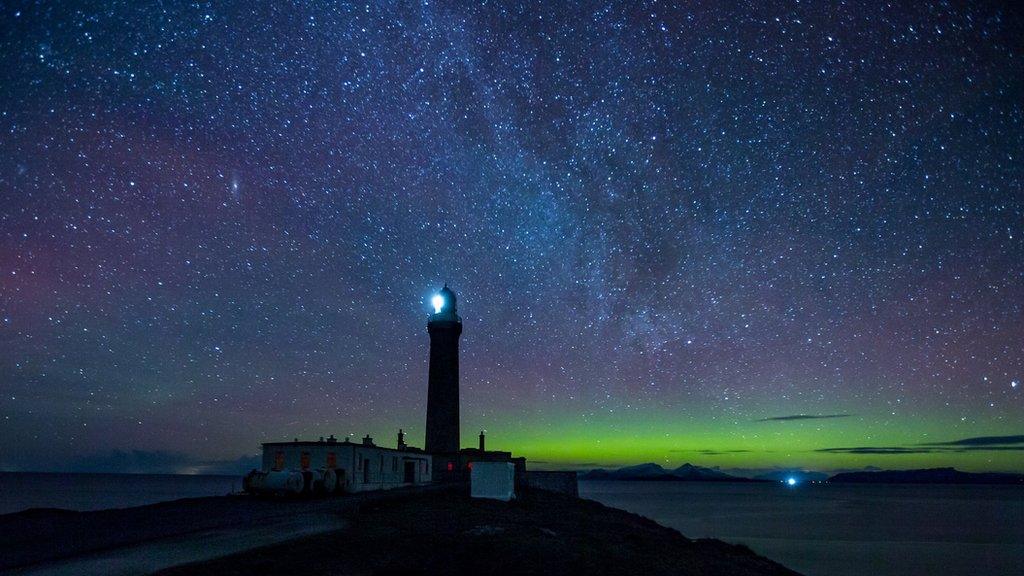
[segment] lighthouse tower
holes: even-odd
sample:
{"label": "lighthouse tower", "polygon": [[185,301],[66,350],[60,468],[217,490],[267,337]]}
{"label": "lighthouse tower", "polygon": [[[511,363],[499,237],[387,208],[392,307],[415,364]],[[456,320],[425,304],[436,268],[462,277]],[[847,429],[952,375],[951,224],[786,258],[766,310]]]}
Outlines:
{"label": "lighthouse tower", "polygon": [[[457,314],[457,299],[455,293],[446,285],[431,299],[435,311],[429,318],[427,326],[430,339],[429,373],[425,443],[425,452],[447,457],[457,465],[460,436],[459,405],[459,339],[462,332],[462,320]],[[435,459],[435,474],[446,470],[438,469],[446,465],[442,459]]]}

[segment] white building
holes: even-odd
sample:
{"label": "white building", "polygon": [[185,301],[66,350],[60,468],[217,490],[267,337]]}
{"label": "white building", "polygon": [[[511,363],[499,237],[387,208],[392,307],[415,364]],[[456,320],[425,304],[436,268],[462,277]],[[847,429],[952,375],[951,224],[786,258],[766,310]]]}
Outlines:
{"label": "white building", "polygon": [[366,437],[360,445],[346,440],[339,442],[332,437],[318,441],[300,441],[264,443],[262,455],[262,472],[287,470],[305,471],[323,469],[334,470],[337,478],[337,492],[354,492],[387,489],[429,483],[431,479],[431,456],[419,449],[405,446],[400,433],[398,449],[375,446],[371,437]]}

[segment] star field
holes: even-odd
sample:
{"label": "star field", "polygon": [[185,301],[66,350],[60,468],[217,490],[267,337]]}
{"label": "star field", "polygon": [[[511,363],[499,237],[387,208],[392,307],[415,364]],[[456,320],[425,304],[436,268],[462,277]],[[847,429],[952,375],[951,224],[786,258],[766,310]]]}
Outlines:
{"label": "star field", "polygon": [[1024,22],[1019,8],[994,4],[768,2],[697,6],[680,3],[380,3],[343,5],[143,2],[13,3],[0,12],[0,343],[0,469],[56,469],[113,449],[185,454],[205,463],[256,453],[259,441],[370,433],[387,446],[400,426],[422,445],[430,296],[446,281],[458,292],[462,319],[462,428],[467,446],[485,428],[492,444],[553,467],[652,461],[730,466],[954,465],[966,469],[1023,469],[1017,447],[860,455],[836,448],[915,446],[1022,433],[1024,362]]}

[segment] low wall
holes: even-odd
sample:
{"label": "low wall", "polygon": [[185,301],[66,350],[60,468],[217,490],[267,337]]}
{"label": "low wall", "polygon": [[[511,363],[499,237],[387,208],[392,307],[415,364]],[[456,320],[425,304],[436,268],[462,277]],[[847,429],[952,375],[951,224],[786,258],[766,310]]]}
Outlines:
{"label": "low wall", "polygon": [[562,471],[528,471],[525,475],[526,487],[546,490],[578,497],[578,490],[577,473],[572,471],[568,472]]}

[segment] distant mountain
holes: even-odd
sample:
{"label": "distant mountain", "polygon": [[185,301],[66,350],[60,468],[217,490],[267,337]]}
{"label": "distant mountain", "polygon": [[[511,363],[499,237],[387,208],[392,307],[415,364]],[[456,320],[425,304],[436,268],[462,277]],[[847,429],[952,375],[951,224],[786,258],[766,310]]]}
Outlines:
{"label": "distant mountain", "polygon": [[798,482],[809,482],[824,481],[830,478],[828,474],[820,472],[800,470],[776,470],[757,475],[753,479],[777,482],[784,482],[791,478],[795,479]]}
{"label": "distant mountain", "polygon": [[640,465],[626,467],[615,470],[595,469],[580,475],[580,480],[647,481],[734,481],[739,482],[750,481],[750,479],[733,476],[720,471],[687,464],[681,466],[673,470],[667,470],[654,462]]}
{"label": "distant mountain", "polygon": [[671,471],[672,475],[682,480],[697,481],[732,481],[737,480],[742,481],[747,479],[745,478],[736,477],[717,470],[692,465],[687,463]]}
{"label": "distant mountain", "polygon": [[996,473],[971,473],[959,471],[953,468],[935,468],[931,469],[869,471],[865,472],[849,472],[837,474],[827,480],[831,483],[907,483],[930,484],[1013,484],[1024,485],[1024,474]]}
{"label": "distant mountain", "polygon": [[869,465],[867,466],[858,468],[842,469],[837,469],[833,470],[831,475],[836,475],[841,473],[856,472],[873,472],[882,471],[885,469],[878,467]]}
{"label": "distant mountain", "polygon": [[648,463],[639,465],[620,468],[615,470],[599,469],[595,469],[580,475],[580,479],[589,480],[659,480],[669,475],[668,471],[659,465],[654,463]]}
{"label": "distant mountain", "polygon": [[614,472],[614,474],[633,479],[642,478],[656,478],[664,475],[668,473],[662,466],[654,463],[649,463],[620,468]]}

